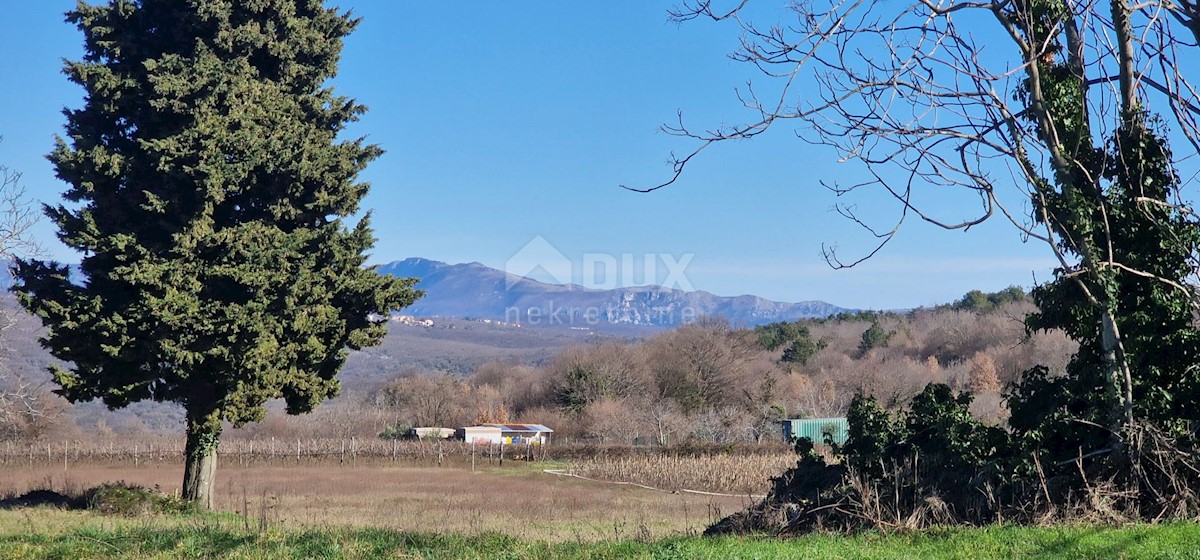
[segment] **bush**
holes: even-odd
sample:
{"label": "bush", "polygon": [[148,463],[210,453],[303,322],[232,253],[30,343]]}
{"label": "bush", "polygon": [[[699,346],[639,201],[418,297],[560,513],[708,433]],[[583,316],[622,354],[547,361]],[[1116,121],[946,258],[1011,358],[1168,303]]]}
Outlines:
{"label": "bush", "polygon": [[412,427],[406,424],[396,424],[388,426],[381,432],[377,435],[380,439],[391,440],[407,439],[409,437]]}
{"label": "bush", "polygon": [[970,415],[971,394],[955,395],[946,384],[930,384],[913,399],[909,412],[893,417],[872,398],[860,395],[852,401],[848,415],[850,427],[846,444],[833,447],[839,462],[831,465],[814,452],[812,441],[800,439],[795,446],[800,458],[795,467],[773,480],[773,488],[766,499],[746,512],[733,515],[710,528],[709,534],[750,532],[795,533],[824,527],[850,531],[871,527],[916,527],[944,523],[986,523],[998,520],[1005,505],[994,490],[1008,486],[1012,479],[1014,447],[1006,430],[984,425]]}
{"label": "bush", "polygon": [[120,481],[113,483],[108,483],[89,489],[80,498],[86,508],[103,514],[135,517],[161,513],[185,513],[192,510],[191,504],[177,497],[164,495],[156,488],[152,490]]}

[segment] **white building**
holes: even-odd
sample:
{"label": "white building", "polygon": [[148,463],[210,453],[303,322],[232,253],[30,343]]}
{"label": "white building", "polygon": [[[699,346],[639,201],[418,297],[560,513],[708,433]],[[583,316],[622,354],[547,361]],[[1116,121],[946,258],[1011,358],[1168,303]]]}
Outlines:
{"label": "white building", "polygon": [[410,429],[406,436],[408,439],[419,439],[423,440],[430,439],[449,439],[455,435],[455,430],[451,428],[435,427],[415,427]]}
{"label": "white building", "polygon": [[542,445],[550,443],[553,430],[543,425],[537,424],[484,424],[476,426],[463,427],[456,430],[456,437],[470,443],[481,444],[529,445]]}

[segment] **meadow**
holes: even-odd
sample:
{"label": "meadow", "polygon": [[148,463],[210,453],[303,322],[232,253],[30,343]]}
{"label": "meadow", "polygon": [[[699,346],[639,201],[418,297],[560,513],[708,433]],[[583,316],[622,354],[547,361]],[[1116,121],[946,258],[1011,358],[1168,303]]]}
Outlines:
{"label": "meadow", "polygon": [[[795,458],[786,454],[655,454],[574,449],[550,460],[505,459],[478,452],[474,466],[462,447],[415,443],[357,445],[328,442],[302,442],[300,458],[276,442],[229,442],[218,473],[217,512],[124,516],[77,510],[0,505],[0,559],[81,558],[219,558],[242,559],[291,558],[656,558],[1200,558],[1200,525],[1193,523],[1122,526],[992,527],[889,534],[869,533],[850,537],[818,534],[791,539],[701,537],[703,528],[725,515],[749,506],[766,488],[766,477]],[[113,445],[57,444],[11,454],[1,466],[0,499],[43,488],[74,496],[105,482],[122,481],[170,494],[177,491],[182,467],[170,439]],[[633,482],[661,490],[599,480]],[[683,491],[692,489],[715,492],[711,496]],[[553,476],[548,470],[577,476]]]}
{"label": "meadow", "polygon": [[[259,526],[367,528],[463,535],[497,533],[520,539],[533,539],[553,542],[659,538],[696,534],[718,518],[751,505],[753,498],[747,495],[713,495],[649,490],[632,486],[548,474],[544,470],[571,471],[573,462],[505,459],[479,452],[473,468],[470,457],[451,448],[419,454],[415,445],[402,445],[407,452],[394,461],[385,454],[341,457],[340,452],[296,459],[287,454],[245,457],[234,454],[222,457],[217,480],[217,510],[237,514]],[[5,475],[0,481],[0,496],[16,496],[38,488],[73,495],[105,482],[122,481],[171,494],[178,490],[182,469],[178,456],[163,443],[152,453],[143,444],[140,457],[114,451],[114,458],[86,460],[56,456],[52,445],[48,457],[36,454],[31,464],[13,461],[4,467]],[[724,475],[714,470],[711,479],[718,480]]]}
{"label": "meadow", "polygon": [[142,519],[102,517],[92,513],[38,509],[0,512],[0,557],[13,560],[61,558],[84,559],[124,558],[134,560],[181,558],[274,559],[278,558],[335,559],[401,558],[406,559],[627,559],[860,559],[906,558],[935,560],[956,558],[989,559],[1033,558],[1158,559],[1200,559],[1200,527],[1194,523],[1116,527],[994,527],[886,535],[872,533],[857,536],[811,535],[795,539],[674,537],[663,539],[609,539],[601,541],[547,541],[490,533],[469,536],[441,533],[417,533],[375,528],[335,527],[283,527],[259,528],[236,514],[176,515]]}

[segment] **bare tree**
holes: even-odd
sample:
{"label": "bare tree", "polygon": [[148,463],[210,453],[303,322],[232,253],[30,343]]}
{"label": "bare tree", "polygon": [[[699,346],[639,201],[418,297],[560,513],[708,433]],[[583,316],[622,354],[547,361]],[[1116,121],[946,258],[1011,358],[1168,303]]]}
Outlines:
{"label": "bare tree", "polygon": [[[467,402],[473,397],[472,388],[449,372],[426,372],[410,369],[400,376],[392,380],[375,394],[375,399],[394,415],[414,427],[441,427],[458,425],[465,421]],[[490,391],[487,395],[496,396],[500,394],[500,390],[487,384]]]}
{"label": "bare tree", "polygon": [[674,401],[664,398],[654,398],[647,396],[638,406],[639,417],[642,423],[649,427],[655,444],[665,446],[677,442],[682,436],[686,434],[691,422]]}
{"label": "bare tree", "polygon": [[0,441],[8,439],[35,439],[43,434],[55,424],[63,408],[62,399],[53,394],[48,390],[46,381],[36,382],[12,371],[4,365],[0,364]]}
{"label": "bare tree", "polygon": [[[55,415],[57,408],[50,404],[55,398],[46,387],[46,383],[32,380],[9,367],[8,331],[19,324],[20,311],[6,291],[0,299],[0,438],[34,435],[42,430]],[[37,252],[38,247],[31,234],[31,228],[37,220],[37,215],[21,184],[21,174],[0,164],[0,265],[5,268],[5,274],[11,277],[11,266],[16,258],[30,256]]]}
{"label": "bare tree", "polygon": [[583,412],[587,427],[587,433],[592,437],[599,439],[601,443],[633,444],[637,442],[642,433],[642,425],[630,400],[610,397],[604,397],[587,405]]}
{"label": "bare tree", "polygon": [[735,405],[741,392],[754,382],[748,366],[756,355],[762,351],[749,331],[735,329],[724,319],[706,317],[697,322],[657,336],[650,341],[650,356],[660,398],[673,398],[685,413],[692,413],[707,407]]}
{"label": "bare tree", "polygon": [[570,348],[559,354],[550,365],[550,389],[561,405],[578,412],[590,404],[606,398],[627,398],[643,394],[650,383],[648,373],[641,358],[632,347],[613,342],[607,342],[583,347]]}
{"label": "bare tree", "polygon": [[[882,228],[859,217],[852,205],[837,204],[838,212],[870,233],[876,242],[864,253],[846,259],[826,246],[825,259],[836,268],[851,267],[876,254],[896,235],[901,224],[913,217],[945,229],[964,230],[994,218],[1009,222],[1024,238],[1044,242],[1060,264],[1060,277],[1072,281],[1099,318],[1109,391],[1121,417],[1114,429],[1132,420],[1133,383],[1113,297],[1102,289],[1118,273],[1150,279],[1182,292],[1195,306],[1196,254],[1185,282],[1136,263],[1129,253],[1113,249],[1120,242],[1109,218],[1117,214],[1105,188],[1142,171],[1124,155],[1138,142],[1155,136],[1158,123],[1146,108],[1159,106],[1173,139],[1190,146],[1167,157],[1178,174],[1165,194],[1133,195],[1140,212],[1194,223],[1195,216],[1178,187],[1178,177],[1195,176],[1200,146],[1198,92],[1185,73],[1198,70],[1186,53],[1200,41],[1200,7],[1187,0],[1111,0],[914,0],[899,3],[880,0],[798,0],[787,5],[786,23],[762,27],[753,21],[765,15],[749,0],[687,0],[670,15],[679,22],[700,18],[733,24],[742,34],[741,48],[730,56],[760,69],[772,93],[760,95],[762,84],[748,83],[737,95],[752,116],[741,124],[697,131],[680,119],[663,130],[699,142],[691,152],[674,159],[673,174],[664,184],[630,190],[648,192],[674,184],[697,154],[716,143],[757,137],[783,122],[797,122],[797,134],[810,143],[830,147],[842,161],[855,163],[864,180],[849,183],[822,183],[839,197],[866,190],[880,192],[898,203],[897,219]],[[975,203],[947,214],[927,200],[958,195]],[[1066,203],[1088,204],[1086,236],[1066,209]],[[1135,180],[1121,188],[1142,188]]]}
{"label": "bare tree", "polygon": [[39,246],[33,237],[30,230],[39,218],[34,206],[21,183],[21,174],[0,163],[0,260],[11,262],[14,258],[31,256],[39,253]]}

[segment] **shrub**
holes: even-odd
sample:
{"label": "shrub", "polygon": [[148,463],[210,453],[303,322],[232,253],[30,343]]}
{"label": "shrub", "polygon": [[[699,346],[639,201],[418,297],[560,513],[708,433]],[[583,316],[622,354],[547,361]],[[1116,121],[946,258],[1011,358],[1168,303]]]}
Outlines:
{"label": "shrub", "polygon": [[153,490],[119,481],[114,483],[107,483],[87,490],[80,499],[87,508],[104,514],[134,517],[160,513],[183,513],[191,511],[192,505],[179,498],[162,494],[157,488]]}
{"label": "shrub", "polygon": [[893,417],[871,397],[859,395],[852,401],[848,415],[850,428],[846,444],[833,447],[839,463],[829,464],[813,450],[812,442],[801,438],[795,446],[800,458],[795,467],[773,480],[773,489],[764,501],[745,512],[733,515],[710,528],[710,533],[765,531],[773,533],[807,531],[820,527],[853,530],[866,527],[897,527],[944,523],[977,523],[995,521],[1005,504],[996,497],[995,489],[1005,487],[1012,479],[1014,447],[1006,430],[983,424],[970,415],[971,394],[956,394],[945,384],[930,384],[913,398],[909,411]]}
{"label": "shrub", "polygon": [[409,437],[412,427],[406,424],[394,424],[386,427],[383,431],[378,434],[378,437],[385,440],[392,440],[405,439]]}

